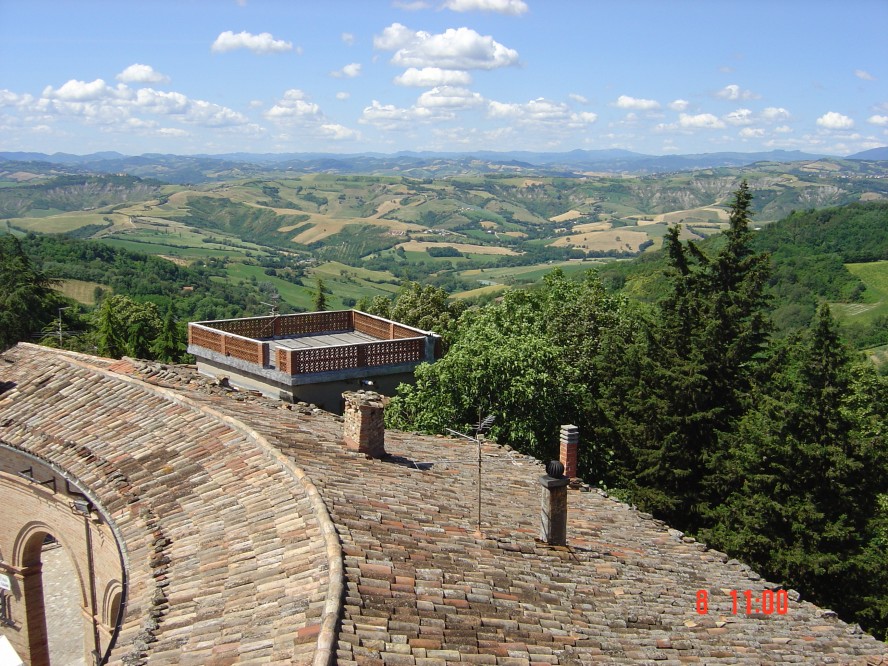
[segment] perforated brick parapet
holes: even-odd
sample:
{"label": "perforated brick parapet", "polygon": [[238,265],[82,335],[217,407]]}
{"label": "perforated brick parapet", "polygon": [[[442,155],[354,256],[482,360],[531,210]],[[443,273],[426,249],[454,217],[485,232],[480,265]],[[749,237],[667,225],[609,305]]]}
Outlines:
{"label": "perforated brick parapet", "polygon": [[386,397],[371,391],[343,392],[343,397],[345,401],[344,412],[343,438],[347,448],[378,458],[385,455],[384,442],[385,438],[384,415],[384,408],[388,400]]}

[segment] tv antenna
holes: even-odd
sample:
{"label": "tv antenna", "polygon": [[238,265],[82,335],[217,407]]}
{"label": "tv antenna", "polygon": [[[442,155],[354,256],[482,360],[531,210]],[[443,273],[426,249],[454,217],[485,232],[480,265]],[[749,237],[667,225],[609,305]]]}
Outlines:
{"label": "tv antenna", "polygon": [[476,535],[478,538],[482,537],[481,526],[482,496],[482,444],[484,436],[491,428],[496,418],[495,414],[490,414],[482,419],[480,415],[480,408],[478,422],[472,429],[473,435],[469,435],[464,433],[447,428],[446,430],[453,435],[475,443],[477,447],[477,524]]}

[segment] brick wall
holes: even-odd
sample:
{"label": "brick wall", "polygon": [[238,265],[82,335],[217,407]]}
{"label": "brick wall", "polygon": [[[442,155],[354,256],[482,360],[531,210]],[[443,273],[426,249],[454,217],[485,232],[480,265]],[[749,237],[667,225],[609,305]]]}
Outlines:
{"label": "brick wall", "polygon": [[[60,543],[73,562],[78,575],[67,583],[78,587],[83,619],[84,645],[87,652],[94,648],[92,586],[95,590],[96,604],[95,612],[100,638],[100,650],[103,654],[114,627],[107,624],[109,610],[102,605],[113,601],[105,592],[119,586],[123,578],[119,551],[111,528],[95,515],[94,519],[86,518],[72,509],[72,501],[80,496],[67,493],[64,479],[51,470],[4,448],[0,449],[0,561],[0,572],[8,576],[12,586],[9,605],[13,625],[0,629],[26,663],[48,663],[42,584],[41,550],[44,536],[49,533]],[[92,583],[89,576],[87,541],[87,528],[90,532],[93,567]],[[32,471],[34,482],[18,474],[29,467]],[[48,484],[40,484],[35,481],[48,481],[54,477],[56,482],[55,490]],[[92,663],[87,653],[85,663]]]}

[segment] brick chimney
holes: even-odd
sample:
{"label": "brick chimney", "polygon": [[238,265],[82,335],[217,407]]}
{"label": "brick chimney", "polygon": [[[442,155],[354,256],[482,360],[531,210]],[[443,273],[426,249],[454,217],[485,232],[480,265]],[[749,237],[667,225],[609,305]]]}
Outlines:
{"label": "brick chimney", "polygon": [[562,425],[560,432],[560,461],[564,466],[564,475],[570,479],[577,477],[577,462],[578,452],[579,430],[577,426],[573,425]]}
{"label": "brick chimney", "polygon": [[384,396],[375,392],[359,390],[361,391],[342,393],[345,402],[344,415],[343,437],[346,448],[360,452],[375,458],[383,457],[386,453],[384,446],[385,430],[384,423],[384,408],[389,399]]}

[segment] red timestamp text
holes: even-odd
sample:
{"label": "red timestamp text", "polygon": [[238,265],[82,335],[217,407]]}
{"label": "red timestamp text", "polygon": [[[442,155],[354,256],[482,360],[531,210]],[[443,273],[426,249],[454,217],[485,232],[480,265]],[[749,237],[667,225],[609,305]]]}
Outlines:
{"label": "red timestamp text", "polygon": [[[789,600],[788,592],[784,590],[770,590],[766,589],[758,592],[750,590],[739,591],[735,590],[726,591],[731,600],[731,614],[762,615],[770,615],[775,614],[784,615],[788,612]],[[709,592],[704,589],[699,589],[696,594],[695,610],[699,614],[707,614],[709,610]]]}

